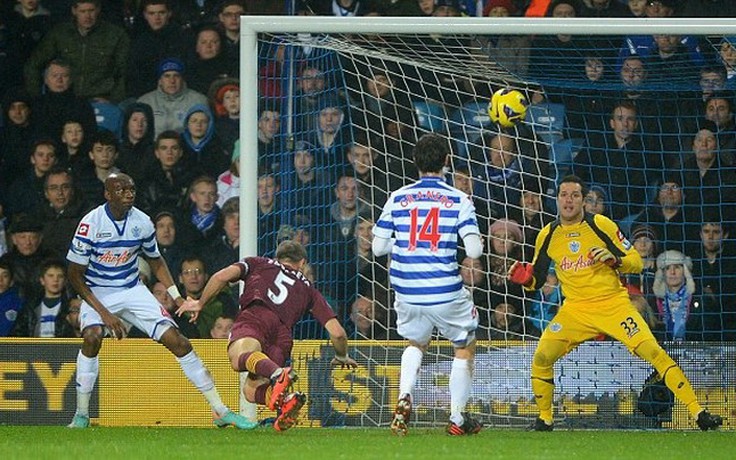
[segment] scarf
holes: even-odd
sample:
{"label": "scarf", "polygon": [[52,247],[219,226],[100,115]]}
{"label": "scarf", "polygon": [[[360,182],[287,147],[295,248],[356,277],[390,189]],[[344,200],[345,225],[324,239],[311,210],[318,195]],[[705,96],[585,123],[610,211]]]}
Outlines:
{"label": "scarf", "polygon": [[665,325],[667,334],[675,340],[684,340],[686,332],[686,323],[689,316],[689,308],[691,299],[691,295],[687,293],[687,285],[685,283],[675,292],[667,291],[663,299],[658,302],[659,312]]}
{"label": "scarf", "polygon": [[197,228],[202,234],[206,232],[213,227],[219,215],[219,209],[216,205],[210,213],[200,214],[197,210],[193,205],[191,215],[191,221]]}

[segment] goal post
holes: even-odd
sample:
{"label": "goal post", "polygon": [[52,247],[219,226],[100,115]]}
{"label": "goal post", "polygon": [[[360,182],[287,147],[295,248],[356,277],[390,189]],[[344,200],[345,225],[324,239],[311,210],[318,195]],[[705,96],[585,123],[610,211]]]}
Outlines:
{"label": "goal post", "polygon": [[[687,190],[682,209],[699,213],[674,247],[661,235],[660,249],[692,250],[693,276],[703,276],[703,257],[697,253],[699,224],[715,215],[725,230],[732,228],[736,198],[726,191],[736,186],[736,126],[711,128],[706,122],[706,98],[723,95],[730,102],[736,79],[723,69],[724,83],[706,97],[701,59],[717,64],[718,46],[736,32],[736,24],[726,18],[613,19],[587,18],[478,18],[241,16],[240,207],[240,256],[273,254],[274,244],[285,238],[306,238],[317,282],[355,340],[359,370],[337,383],[310,388],[310,416],[328,424],[387,426],[398,391],[398,368],[403,344],[396,333],[386,259],[373,257],[361,231],[375,222],[389,193],[416,179],[410,151],[421,134],[434,131],[446,137],[453,150],[447,179],[474,197],[486,250],[478,266],[471,261],[461,270],[482,314],[474,382],[469,409],[493,427],[521,427],[537,416],[528,375],[537,338],[561,303],[561,292],[554,285],[554,266],[550,270],[550,288],[534,297],[505,282],[505,270],[513,259],[530,261],[537,230],[555,217],[555,187],[565,173],[583,174],[607,207],[604,211],[618,223],[628,238],[639,223],[647,231],[660,228],[646,218],[663,184],[674,181]],[[685,408],[678,404],[653,417],[637,411],[637,398],[652,369],[618,344],[603,340],[585,344],[556,364],[555,417],[571,428],[694,428]],[[654,252],[644,276],[623,280],[644,299],[642,309],[693,383],[699,398],[717,413],[734,412],[734,340],[736,329],[736,270],[719,278],[719,299],[694,296],[698,332],[677,342],[657,316],[657,294],[651,289],[657,266]],[[447,386],[453,348],[439,340],[427,351],[417,384],[417,423],[430,426],[446,423],[449,401]],[[710,129],[723,151],[723,187],[692,185],[688,161],[694,156],[693,139],[703,129]],[[674,65],[642,58],[649,71],[647,85],[629,84],[622,75],[628,57],[641,57],[654,36],[679,36],[674,46],[683,57]],[[506,130],[492,124],[486,111],[491,94],[500,87],[520,90],[531,103],[524,121]],[[259,173],[275,176],[277,206],[272,220],[263,219],[259,206]],[[278,143],[264,147],[258,112],[277,106],[281,124]],[[324,88],[303,106],[303,84],[309,67],[322,75]],[[295,330],[297,339],[325,339],[313,320],[305,320]],[[632,150],[641,137],[641,161],[620,163],[618,153]],[[586,42],[577,48],[556,47],[555,37],[569,35]],[[322,355],[295,356],[326,373]],[[295,158],[303,153],[312,158],[311,170],[301,173]],[[354,216],[341,221],[350,193],[356,193]],[[360,414],[350,408],[353,388],[361,395]],[[703,46],[688,48],[683,37],[695,36]],[[511,239],[514,251],[492,247]],[[631,69],[631,79],[642,78],[643,69]],[[615,110],[636,112],[629,121]],[[729,253],[726,266],[736,266],[736,256]],[[536,196],[537,203],[525,204],[527,194]],[[709,362],[729,363],[719,370]],[[331,382],[322,375],[309,381]]]}

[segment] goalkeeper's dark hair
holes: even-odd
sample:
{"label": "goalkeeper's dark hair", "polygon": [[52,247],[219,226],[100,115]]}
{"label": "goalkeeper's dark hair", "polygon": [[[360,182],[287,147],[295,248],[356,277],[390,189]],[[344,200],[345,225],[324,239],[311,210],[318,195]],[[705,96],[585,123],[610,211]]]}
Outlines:
{"label": "goalkeeper's dark hair", "polygon": [[282,262],[297,263],[303,260],[307,260],[307,254],[305,248],[298,242],[289,239],[281,242],[277,247],[275,257],[278,261]]}
{"label": "goalkeeper's dark hair", "polygon": [[435,133],[429,133],[423,135],[417,142],[414,148],[413,154],[414,158],[414,162],[419,171],[423,173],[440,173],[445,165],[447,157],[450,153],[449,143],[447,139]]}
{"label": "goalkeeper's dark hair", "polygon": [[562,184],[567,183],[575,183],[581,185],[581,191],[584,198],[589,191],[588,187],[581,178],[575,175],[567,175],[562,178],[558,187],[557,194],[559,196],[559,191]]}

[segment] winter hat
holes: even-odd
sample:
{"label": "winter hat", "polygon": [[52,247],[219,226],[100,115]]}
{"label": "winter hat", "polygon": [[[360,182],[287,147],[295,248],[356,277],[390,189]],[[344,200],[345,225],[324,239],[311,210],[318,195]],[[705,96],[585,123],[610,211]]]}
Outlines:
{"label": "winter hat", "polygon": [[653,254],[657,254],[657,249],[658,237],[656,231],[651,225],[641,224],[636,226],[632,229],[631,236],[631,241],[635,241],[637,239],[641,237],[646,237],[650,239],[654,245]]}
{"label": "winter hat", "polygon": [[490,0],[488,2],[483,10],[483,16],[487,17],[492,9],[499,7],[503,7],[508,11],[509,15],[513,16],[516,12],[516,8],[512,1],[513,0]]}
{"label": "winter hat", "polygon": [[523,240],[521,228],[515,220],[502,218],[497,220],[490,226],[489,231],[489,235],[494,235],[500,231],[505,231],[511,237],[518,242],[520,242]]}
{"label": "winter hat", "polygon": [[180,73],[178,74],[183,74],[185,69],[184,65],[182,61],[176,58],[167,58],[159,62],[157,70],[157,78],[159,78],[165,73],[170,71],[174,71]]}
{"label": "winter hat", "polygon": [[656,261],[657,271],[653,285],[653,291],[657,297],[664,297],[666,290],[664,272],[666,268],[672,265],[682,265],[686,282],[687,293],[691,294],[695,292],[695,284],[692,275],[692,259],[679,251],[673,250],[668,250],[663,252],[658,256]]}

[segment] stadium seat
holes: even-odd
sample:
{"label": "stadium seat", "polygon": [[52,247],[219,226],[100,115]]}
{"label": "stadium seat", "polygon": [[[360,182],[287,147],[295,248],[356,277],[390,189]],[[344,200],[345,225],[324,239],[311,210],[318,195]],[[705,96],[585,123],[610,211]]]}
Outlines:
{"label": "stadium seat", "polygon": [[488,114],[488,102],[470,102],[459,108],[452,113],[449,118],[449,127],[452,137],[456,139],[457,148],[455,154],[463,158],[469,158],[468,143],[478,143],[483,130],[488,129],[492,123]]}
{"label": "stadium seat", "polygon": [[111,131],[113,133],[119,138],[122,136],[123,112],[117,105],[106,102],[92,102],[91,104],[94,110],[96,121],[99,128]]}
{"label": "stadium seat", "polygon": [[447,118],[443,106],[436,102],[420,100],[414,100],[412,104],[415,115],[417,126],[431,132],[447,132]]}
{"label": "stadium seat", "polygon": [[529,124],[539,139],[550,144],[562,140],[565,126],[565,105],[556,103],[542,103],[530,105],[527,112],[526,122]]}

